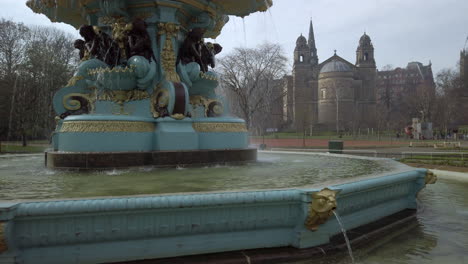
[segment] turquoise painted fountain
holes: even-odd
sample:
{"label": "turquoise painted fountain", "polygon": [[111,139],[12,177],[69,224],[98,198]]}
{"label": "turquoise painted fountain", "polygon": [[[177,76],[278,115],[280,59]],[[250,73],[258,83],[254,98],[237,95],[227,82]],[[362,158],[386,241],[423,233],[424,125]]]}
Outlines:
{"label": "turquoise painted fountain", "polygon": [[[367,240],[372,242],[382,230],[393,230],[413,219],[417,208],[416,197],[425,186],[436,181],[436,176],[424,169],[416,169],[388,159],[374,159],[304,153],[261,152],[257,162],[257,151],[248,148],[248,136],[244,121],[229,116],[228,106],[215,91],[219,77],[209,68],[215,66],[215,55],[222,50],[220,44],[204,42],[205,37],[216,37],[228,19],[227,15],[245,16],[253,12],[266,10],[273,2],[265,0],[29,0],[28,6],[55,21],[62,21],[78,27],[83,38],[74,42],[82,60],[69,84],[56,93],[53,104],[57,114],[57,128],[53,137],[53,150],[46,153],[46,165],[50,168],[96,168],[108,170],[71,171],[44,169],[41,156],[0,155],[0,263],[48,264],[79,263],[115,263],[148,260],[152,263],[282,263],[309,258],[346,250],[338,215],[348,232],[352,245]],[[173,169],[160,167],[193,164],[234,163],[246,164]]]}
{"label": "turquoise painted fountain", "polygon": [[[216,94],[215,89],[218,85],[218,76],[210,67],[215,67],[215,55],[223,49],[219,44],[205,43],[204,38],[217,38],[228,19],[228,15],[245,16],[254,12],[267,10],[272,0],[217,1],[193,0],[176,1],[132,0],[56,0],[31,0],[26,4],[35,11],[46,15],[53,21],[61,21],[79,28],[83,40],[75,41],[75,47],[80,50],[81,61],[76,72],[67,85],[56,93],[53,104],[57,115],[57,127],[53,137],[53,151],[47,152],[47,166],[55,168],[97,168],[151,165],[159,166],[252,161],[256,159],[256,149],[248,149],[248,133],[243,120],[229,116],[229,108],[222,98]],[[173,151],[178,151],[177,158],[171,156]]]}

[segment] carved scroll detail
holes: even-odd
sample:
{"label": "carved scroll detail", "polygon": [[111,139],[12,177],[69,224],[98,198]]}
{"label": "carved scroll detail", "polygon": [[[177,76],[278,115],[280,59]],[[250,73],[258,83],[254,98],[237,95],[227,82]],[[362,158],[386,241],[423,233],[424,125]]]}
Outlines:
{"label": "carved scroll detail", "polygon": [[176,24],[172,23],[159,23],[158,26],[159,29],[158,34],[161,35],[165,35],[164,45],[161,56],[161,60],[162,66],[166,76],[166,80],[174,82],[180,82],[180,78],[177,73],[175,69],[176,65],[176,57],[173,45],[172,39],[176,37],[178,32],[179,32],[180,26]]}
{"label": "carved scroll detail", "polygon": [[153,123],[145,122],[123,121],[65,121],[62,126],[60,132],[65,133],[69,132],[80,133],[90,133],[97,132],[95,133],[114,132],[152,132],[155,130],[155,126]]}

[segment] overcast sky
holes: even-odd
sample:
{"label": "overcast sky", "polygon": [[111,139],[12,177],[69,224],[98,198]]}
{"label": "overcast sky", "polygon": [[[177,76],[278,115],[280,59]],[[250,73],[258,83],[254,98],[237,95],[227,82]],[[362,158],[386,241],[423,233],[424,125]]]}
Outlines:
{"label": "overcast sky", "polygon": [[[234,47],[241,46],[253,47],[266,41],[279,43],[283,46],[286,56],[292,60],[296,39],[301,33],[308,37],[309,21],[313,20],[316,42],[320,63],[331,56],[335,48],[339,55],[351,62],[355,63],[355,52],[360,37],[365,30],[371,38],[375,48],[375,56],[378,68],[388,64],[398,67],[405,67],[409,61],[419,61],[425,64],[432,60],[434,73],[444,68],[455,67],[459,59],[459,52],[464,47],[468,34],[468,0],[273,0],[273,7],[267,12],[254,14],[244,19],[233,17],[223,30],[221,36],[215,40],[224,47],[222,54],[229,53]],[[26,0],[0,0],[0,17],[31,25],[47,25],[57,27],[80,37],[73,27],[60,23],[51,23],[45,16],[35,14],[25,6]]]}

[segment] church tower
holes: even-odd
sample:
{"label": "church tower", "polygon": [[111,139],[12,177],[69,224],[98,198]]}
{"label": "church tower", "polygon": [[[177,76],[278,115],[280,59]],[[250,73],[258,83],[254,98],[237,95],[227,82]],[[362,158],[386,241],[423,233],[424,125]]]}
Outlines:
{"label": "church tower", "polygon": [[293,80],[294,108],[294,122],[293,127],[299,132],[308,131],[312,125],[317,119],[317,84],[318,60],[317,51],[315,43],[315,38],[313,30],[312,20],[309,29],[309,37],[308,41],[301,33],[296,42],[296,46],[294,52]]}
{"label": "church tower", "polygon": [[374,48],[370,38],[365,32],[364,35],[360,38],[359,43],[359,45],[356,52],[356,67],[376,68],[376,65],[374,57]]}
{"label": "church tower", "polygon": [[312,19],[310,22],[309,31],[309,35],[308,44],[310,52],[310,62],[312,67],[318,65],[318,57],[317,50],[315,42],[315,37],[313,28]]}
{"label": "church tower", "polygon": [[365,32],[361,38],[360,38],[358,47],[356,53],[356,67],[359,78],[362,82],[362,86],[358,89],[355,92],[357,115],[357,119],[360,126],[370,128],[375,127],[376,122],[376,118],[375,114],[376,110],[376,95],[377,73],[376,64],[374,56],[374,48],[370,37]]}

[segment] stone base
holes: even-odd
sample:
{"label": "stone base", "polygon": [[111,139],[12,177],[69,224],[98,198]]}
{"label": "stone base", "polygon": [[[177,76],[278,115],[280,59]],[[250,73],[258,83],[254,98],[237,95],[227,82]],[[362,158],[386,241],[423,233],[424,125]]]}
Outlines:
{"label": "stone base", "polygon": [[255,162],[257,159],[257,149],[247,149],[211,150],[175,151],[136,152],[103,152],[99,153],[93,152],[57,152],[53,151],[45,153],[45,163],[47,168],[70,169],[98,169],[121,168],[147,166],[165,167],[210,165],[221,164],[234,164],[250,162]]}

